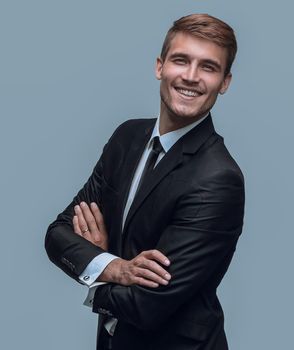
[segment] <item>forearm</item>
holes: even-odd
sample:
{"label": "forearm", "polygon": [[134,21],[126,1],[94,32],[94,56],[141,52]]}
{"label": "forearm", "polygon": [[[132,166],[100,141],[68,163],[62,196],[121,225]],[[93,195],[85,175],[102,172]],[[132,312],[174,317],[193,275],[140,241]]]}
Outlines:
{"label": "forearm", "polygon": [[[156,329],[168,319],[178,308],[182,304],[199,293],[205,283],[225,260],[230,261],[237,241],[237,236],[229,238],[223,237],[215,242],[211,248],[201,248],[201,245],[208,246],[203,240],[204,237],[199,234],[199,240],[193,244],[186,240],[186,247],[182,246],[177,248],[158,246],[166,256],[168,256],[171,262],[169,270],[171,275],[171,279],[168,285],[152,289],[136,285],[128,286],[120,286],[115,284],[99,287],[96,292],[94,302],[93,311],[98,313],[100,308],[108,310],[116,317],[143,329]],[[180,234],[185,241],[185,235],[191,236],[198,233],[187,232],[183,234],[182,230]],[[172,233],[168,235],[171,241],[173,240]]]}
{"label": "forearm", "polygon": [[60,225],[54,226],[49,226],[49,228],[46,237],[45,246],[49,259],[71,277],[77,280],[79,276],[94,257],[104,252],[102,249],[94,245],[80,236],[75,234],[70,226],[66,225]]}
{"label": "forearm", "polygon": [[91,175],[86,183],[63,212],[58,215],[57,218],[48,228],[45,239],[45,246],[49,259],[66,273],[70,276],[78,280],[78,277],[93,258],[104,251],[100,248],[89,242],[82,237],[75,234],[72,221],[75,214],[74,207],[83,201],[87,203],[94,201],[99,205],[101,205],[101,178],[103,170],[103,155],[97,163]]}

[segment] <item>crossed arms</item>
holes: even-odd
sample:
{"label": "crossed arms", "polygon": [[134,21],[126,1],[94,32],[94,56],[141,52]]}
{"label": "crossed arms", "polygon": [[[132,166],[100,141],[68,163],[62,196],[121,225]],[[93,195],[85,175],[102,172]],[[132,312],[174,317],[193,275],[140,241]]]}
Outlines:
{"label": "crossed arms", "polygon": [[220,282],[228,267],[234,252],[237,241],[242,229],[244,197],[242,179],[232,171],[222,171],[207,177],[203,184],[199,184],[194,190],[184,195],[179,202],[174,215],[170,223],[163,232],[155,248],[169,258],[171,264],[168,268],[171,278],[168,285],[162,285],[153,289],[138,285],[122,286],[115,284],[104,285],[97,289],[94,300],[93,311],[98,313],[101,308],[108,310],[116,317],[144,330],[158,329],[177,312],[192,300],[196,300],[203,289],[207,289],[213,292]]}
{"label": "crossed arms", "polygon": [[[240,178],[232,172],[220,173],[206,181],[192,192],[185,195],[179,203],[174,216],[170,224],[162,233],[155,250],[140,253],[137,257],[129,261],[119,258],[112,261],[99,277],[100,281],[111,282],[97,288],[94,300],[93,311],[98,312],[102,308],[110,311],[116,317],[143,329],[156,329],[189,300],[199,292],[204,285],[209,285],[211,280],[215,289],[227,268],[233,254],[238,237],[241,232],[243,216],[243,184]],[[103,252],[107,247],[107,235],[102,216],[96,204],[87,205],[81,201],[80,206],[74,206],[73,225],[77,237],[100,249],[99,245],[104,247]],[[82,232],[89,228],[82,237]],[[168,257],[170,265],[165,261]],[[208,191],[206,185],[210,186]]]}
{"label": "crossed arms", "polygon": [[[171,277],[169,273],[159,265],[169,266],[170,262],[159,250],[151,250],[149,251],[144,251],[131,260],[127,260],[118,258],[109,263],[102,273],[98,278],[98,281],[114,283],[126,286],[136,284],[147,287],[154,288],[158,287],[160,285],[167,285]],[[104,222],[103,217],[97,204],[93,202],[88,206],[86,202],[81,202],[81,204],[74,207],[75,215],[73,218],[73,225],[75,233],[83,237],[90,242],[106,251],[108,250],[108,238],[106,228]]]}

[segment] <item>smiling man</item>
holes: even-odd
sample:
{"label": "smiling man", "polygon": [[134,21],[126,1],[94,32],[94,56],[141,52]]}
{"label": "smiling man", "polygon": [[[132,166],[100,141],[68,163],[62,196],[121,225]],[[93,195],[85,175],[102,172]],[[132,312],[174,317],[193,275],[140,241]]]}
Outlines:
{"label": "smiling man", "polygon": [[170,46],[167,52],[163,51],[161,57],[157,59],[156,72],[157,79],[161,80],[160,91],[161,98],[160,131],[162,134],[188,125],[198,120],[209,112],[216,100],[219,93],[223,95],[229,86],[231,79],[231,73],[227,72],[227,50],[206,39],[203,39],[185,32],[178,32],[171,40]]}
{"label": "smiling man", "polygon": [[89,287],[89,293],[85,302],[99,317],[97,349],[130,350],[227,350],[223,312],[216,294],[216,290],[230,264],[243,223],[244,203],[244,183],[242,173],[224,145],[223,138],[215,132],[210,111],[219,95],[225,93],[231,82],[231,67],[238,49],[233,29],[220,20],[205,14],[194,14],[178,19],[168,32],[164,42],[161,54],[156,63],[156,77],[160,82],[160,116],[156,119],[144,119],[130,120],[118,127],[104,148],[102,155],[88,181],[68,206],[49,227],[46,237],[46,249],[51,260],[70,276]]}

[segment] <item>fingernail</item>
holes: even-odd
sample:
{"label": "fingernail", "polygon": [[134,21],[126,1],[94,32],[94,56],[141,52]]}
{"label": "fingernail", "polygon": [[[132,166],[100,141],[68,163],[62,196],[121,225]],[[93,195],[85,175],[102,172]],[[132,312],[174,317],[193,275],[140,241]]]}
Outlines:
{"label": "fingernail", "polygon": [[83,208],[84,206],[85,208],[86,204],[85,202],[81,202],[80,204]]}
{"label": "fingernail", "polygon": [[92,201],[91,206],[96,207],[97,207],[97,205],[94,201],[93,203]]}
{"label": "fingernail", "polygon": [[77,205],[74,207],[75,211],[78,211],[79,210],[79,206]]}
{"label": "fingernail", "polygon": [[167,283],[169,282],[165,280],[164,279],[162,283],[165,285],[169,284]]}
{"label": "fingernail", "polygon": [[171,279],[171,275],[167,274],[165,274],[164,277],[169,280]]}
{"label": "fingernail", "polygon": [[167,265],[171,264],[169,263],[171,262],[167,259],[163,262]]}

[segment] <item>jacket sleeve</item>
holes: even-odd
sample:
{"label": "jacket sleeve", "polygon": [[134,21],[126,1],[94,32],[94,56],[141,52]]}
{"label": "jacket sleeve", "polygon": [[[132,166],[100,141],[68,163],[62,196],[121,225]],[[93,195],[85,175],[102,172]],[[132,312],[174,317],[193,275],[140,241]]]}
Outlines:
{"label": "jacket sleeve", "polygon": [[67,207],[48,228],[45,239],[45,246],[49,259],[66,273],[78,281],[78,277],[93,258],[105,251],[91,243],[82,237],[74,233],[72,221],[74,215],[74,206],[78,204],[82,201],[89,203],[95,201],[100,207],[101,201],[101,179],[103,171],[103,155],[102,155],[95,167],[90,177],[82,189],[78,193]]}
{"label": "jacket sleeve", "polygon": [[244,205],[244,192],[243,179],[240,173],[226,170],[218,172],[196,185],[180,198],[170,224],[162,233],[156,248],[165,254],[171,261],[169,271],[172,277],[168,285],[159,287],[155,289],[147,288],[136,285],[124,286],[113,284],[101,286],[96,291],[93,306],[93,311],[102,313],[106,310],[116,317],[143,329],[157,329],[184,303],[196,294],[212,276],[219,276],[213,278],[214,283],[218,284],[226,271],[236,246],[237,241],[242,229]]}

